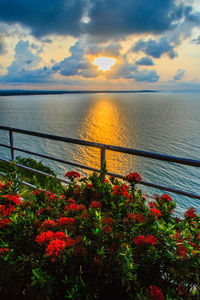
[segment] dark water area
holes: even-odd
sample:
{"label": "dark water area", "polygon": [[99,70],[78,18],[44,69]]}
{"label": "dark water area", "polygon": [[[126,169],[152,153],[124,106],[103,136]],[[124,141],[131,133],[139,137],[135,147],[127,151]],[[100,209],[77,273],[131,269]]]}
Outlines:
{"label": "dark water area", "polygon": [[[200,93],[108,93],[80,94],[5,96],[0,96],[0,125],[8,126],[79,139],[142,150],[200,160]],[[107,167],[109,171],[125,175],[132,171],[138,171],[144,180],[200,194],[200,168],[186,166],[108,151],[107,156]],[[14,139],[15,145],[30,150],[51,155],[90,166],[99,168],[100,155],[99,151],[89,147],[79,146],[44,140],[39,138],[15,134]],[[200,210],[200,201],[179,195],[170,194],[177,202],[177,212],[181,215],[186,208],[193,206]],[[65,172],[74,168],[66,165],[44,160],[59,176],[64,176]],[[8,142],[8,135],[0,130],[0,143]],[[0,147],[0,157],[9,158],[10,152]],[[147,194],[161,193],[163,191],[142,187]]]}

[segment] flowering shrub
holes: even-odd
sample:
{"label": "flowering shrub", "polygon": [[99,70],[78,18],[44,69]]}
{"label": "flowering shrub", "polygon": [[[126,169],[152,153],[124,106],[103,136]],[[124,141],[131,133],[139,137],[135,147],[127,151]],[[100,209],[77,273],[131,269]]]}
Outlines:
{"label": "flowering shrub", "polygon": [[172,215],[176,204],[169,195],[165,194],[160,196],[156,195],[154,201],[150,201],[140,190],[136,190],[136,184],[142,179],[138,173],[130,173],[123,182],[113,178],[105,179],[104,174],[94,174],[87,178],[80,178],[80,174],[76,172],[70,172],[65,175],[72,181],[60,195],[42,190],[35,190],[27,199],[23,199],[16,193],[11,184],[0,183],[0,293],[4,296],[11,293],[16,296],[25,296],[31,299],[95,299],[99,300],[116,299],[153,299],[158,300],[169,299],[199,299],[200,283],[199,277],[200,271],[200,217],[193,207],[187,210],[181,220]]}

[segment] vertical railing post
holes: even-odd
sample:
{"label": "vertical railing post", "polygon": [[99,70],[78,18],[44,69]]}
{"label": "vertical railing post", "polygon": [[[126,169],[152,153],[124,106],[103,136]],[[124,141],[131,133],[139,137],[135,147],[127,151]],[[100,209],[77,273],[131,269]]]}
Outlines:
{"label": "vertical railing post", "polygon": [[11,160],[14,161],[15,160],[14,147],[13,133],[12,129],[9,129],[9,133],[10,145],[11,149],[10,147],[11,151]]}
{"label": "vertical railing post", "polygon": [[105,148],[101,148],[101,170],[103,170],[105,162],[106,162],[106,149]]}

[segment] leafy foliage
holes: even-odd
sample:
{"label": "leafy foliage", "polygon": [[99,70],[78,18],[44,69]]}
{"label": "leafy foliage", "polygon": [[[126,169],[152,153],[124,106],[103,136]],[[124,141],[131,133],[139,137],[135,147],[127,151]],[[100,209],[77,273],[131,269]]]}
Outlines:
{"label": "leafy foliage", "polygon": [[95,299],[99,300],[112,299],[169,299],[198,299],[200,290],[200,217],[194,208],[187,210],[182,220],[173,216],[173,211],[176,205],[169,195],[156,196],[152,202],[136,186],[140,179],[137,173],[132,173],[122,181],[113,178],[105,179],[105,170],[100,174],[93,174],[86,178],[81,178],[77,172],[69,172],[65,175],[72,181],[65,189],[57,187],[56,193],[40,189],[36,190],[27,198],[22,199],[20,195],[16,194],[16,178],[11,183],[1,182],[0,190],[0,290],[4,296],[11,293],[17,296],[40,300],[47,299]]}

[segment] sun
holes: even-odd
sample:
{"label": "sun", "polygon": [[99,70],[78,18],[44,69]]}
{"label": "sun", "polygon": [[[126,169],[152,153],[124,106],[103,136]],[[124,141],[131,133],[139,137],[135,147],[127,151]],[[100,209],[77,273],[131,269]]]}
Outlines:
{"label": "sun", "polygon": [[110,57],[100,56],[96,58],[95,58],[93,62],[94,65],[98,66],[98,70],[102,71],[106,72],[104,71],[109,71],[114,64],[116,63],[116,59]]}

